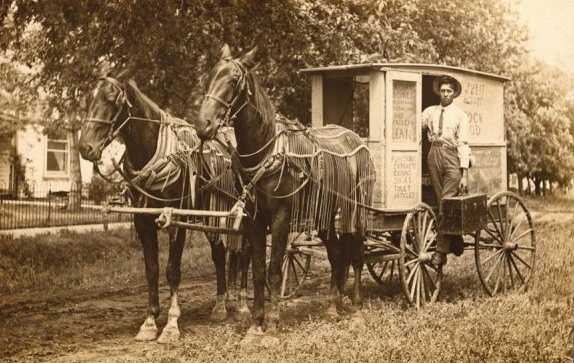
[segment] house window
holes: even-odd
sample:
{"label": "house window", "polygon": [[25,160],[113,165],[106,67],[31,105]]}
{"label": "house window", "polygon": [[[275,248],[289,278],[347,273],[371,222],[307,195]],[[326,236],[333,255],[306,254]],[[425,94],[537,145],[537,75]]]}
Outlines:
{"label": "house window", "polygon": [[48,175],[67,175],[69,167],[69,152],[68,143],[67,139],[59,135],[48,135],[47,140],[47,148],[46,171]]}

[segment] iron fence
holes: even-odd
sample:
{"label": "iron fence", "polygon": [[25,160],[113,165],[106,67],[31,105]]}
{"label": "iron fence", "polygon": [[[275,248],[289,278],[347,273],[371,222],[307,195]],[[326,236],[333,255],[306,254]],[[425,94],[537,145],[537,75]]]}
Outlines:
{"label": "iron fence", "polygon": [[105,195],[99,203],[87,198],[85,193],[75,193],[71,191],[56,191],[49,189],[45,190],[34,190],[27,193],[20,193],[7,190],[0,190],[0,230],[42,227],[65,226],[88,224],[105,224],[120,222],[132,222],[132,215],[110,213],[110,214],[103,213],[100,208],[101,204],[112,201],[117,202],[119,198],[117,194]]}

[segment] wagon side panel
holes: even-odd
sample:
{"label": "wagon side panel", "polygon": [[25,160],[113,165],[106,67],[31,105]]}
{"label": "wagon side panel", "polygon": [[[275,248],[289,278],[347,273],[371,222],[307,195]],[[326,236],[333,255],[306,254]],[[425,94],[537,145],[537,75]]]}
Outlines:
{"label": "wagon side panel", "polygon": [[375,165],[376,173],[376,182],[373,195],[373,206],[380,208],[385,207],[385,191],[384,187],[385,173],[385,115],[385,73],[377,70],[372,72],[370,77],[369,90],[371,102],[369,104],[369,136],[367,140],[367,146],[369,147]]}
{"label": "wagon side panel", "polygon": [[385,201],[386,207],[407,209],[415,206],[421,202],[421,123],[421,77],[420,73],[410,72],[388,71],[386,75],[386,130],[385,134],[386,148],[386,156]]}
{"label": "wagon side panel", "polygon": [[482,77],[471,74],[456,75],[461,82],[463,91],[456,101],[459,106],[467,113],[470,123],[470,142],[474,163],[469,172],[469,189],[474,192],[481,192],[491,195],[507,189],[507,164],[504,121],[504,106],[503,81]]}
{"label": "wagon side panel", "polygon": [[481,146],[471,145],[474,164],[469,171],[469,188],[470,192],[485,193],[489,195],[493,195],[498,192],[506,190],[507,183],[506,146]]}

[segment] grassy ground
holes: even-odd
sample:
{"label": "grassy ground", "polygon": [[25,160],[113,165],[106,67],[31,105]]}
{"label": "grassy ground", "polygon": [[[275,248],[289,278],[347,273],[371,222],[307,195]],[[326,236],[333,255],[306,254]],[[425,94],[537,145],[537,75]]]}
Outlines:
{"label": "grassy ground", "polygon": [[[226,326],[215,326],[205,334],[190,334],[179,348],[152,348],[145,357],[131,358],[123,357],[110,360],[114,362],[174,362],[197,361],[301,362],[305,361],[370,362],[381,361],[418,362],[567,362],[571,356],[572,288],[574,245],[574,225],[569,223],[564,225],[550,224],[539,226],[539,256],[536,276],[529,291],[523,294],[515,293],[489,298],[482,292],[471,261],[450,262],[445,290],[441,302],[419,311],[405,307],[403,297],[396,292],[390,293],[372,284],[367,285],[368,300],[364,312],[366,327],[356,328],[351,318],[344,318],[339,321],[329,321],[320,314],[326,303],[312,300],[305,306],[287,307],[283,314],[287,317],[286,329],[277,336],[281,342],[277,345],[246,349],[238,345],[244,331],[231,329]],[[309,288],[304,294],[314,294]]]}
{"label": "grassy ground", "polygon": [[523,199],[526,203],[530,209],[539,212],[574,212],[574,203],[572,195],[557,194],[545,197],[537,197],[533,196],[527,197],[523,197]]}
{"label": "grassy ground", "polygon": [[[205,320],[213,301],[212,288],[207,288],[209,295],[187,295],[186,313],[181,325],[184,330],[181,343],[176,346],[135,343],[131,338],[144,315],[134,312],[133,322],[120,337],[104,341],[96,336],[97,345],[84,351],[83,355],[64,356],[60,361],[153,362],[182,362],[193,361],[212,362],[235,361],[258,362],[348,361],[363,362],[385,361],[410,362],[567,362],[571,354],[572,299],[574,266],[574,217],[560,213],[551,218],[540,218],[536,224],[538,248],[536,273],[528,292],[504,294],[493,298],[484,295],[476,274],[472,254],[448,262],[441,301],[418,311],[407,307],[397,285],[379,287],[366,276],[366,301],[363,313],[367,324],[360,326],[348,315],[336,321],[328,320],[322,313],[326,305],[327,277],[318,273],[302,292],[302,296],[285,304],[283,315],[285,319],[283,330],[276,335],[280,343],[259,347],[242,347],[238,344],[246,331],[245,327],[232,323],[210,323]],[[142,253],[138,243],[129,238],[129,231],[112,232],[83,236],[70,233],[53,237],[45,236],[12,241],[0,241],[0,295],[40,292],[49,295],[63,289],[108,291],[134,284],[144,285]],[[201,239],[196,239],[194,247],[185,249],[183,270],[184,278],[212,272],[207,244]],[[550,199],[530,199],[526,202],[540,216],[551,210],[574,210],[574,200],[562,197]],[[100,322],[91,321],[85,324],[98,324],[113,328],[113,320],[100,318]],[[162,262],[165,267],[166,242],[163,235]],[[133,300],[143,312],[145,298]]]}
{"label": "grassy ground", "polygon": [[[140,284],[145,284],[143,255],[140,243],[135,238],[134,232],[127,229],[105,231],[82,234],[66,231],[59,234],[0,240],[0,295],[17,293],[25,291],[40,291],[48,293],[64,289],[94,289],[105,287],[113,289]],[[182,272],[186,277],[204,275],[213,271],[208,244],[204,237],[195,235],[195,239],[188,237],[188,245],[192,244],[196,248],[186,248],[182,260]],[[160,232],[160,264],[162,268],[161,276],[164,277],[163,268],[166,264],[168,252],[167,234]]]}

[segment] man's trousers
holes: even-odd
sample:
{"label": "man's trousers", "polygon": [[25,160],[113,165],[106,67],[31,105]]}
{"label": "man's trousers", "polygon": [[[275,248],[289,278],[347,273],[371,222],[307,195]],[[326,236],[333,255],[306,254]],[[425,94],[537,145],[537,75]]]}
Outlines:
{"label": "man's trousers", "polygon": [[[444,197],[456,196],[459,191],[459,186],[462,176],[460,165],[460,161],[456,147],[447,146],[439,142],[434,142],[431,147],[427,160],[431,178],[432,185],[439,203],[439,231],[442,218],[442,204],[441,202]],[[451,250],[451,242],[460,240],[460,236],[442,236],[439,232],[439,237],[437,243],[437,251],[441,253],[448,254]]]}

